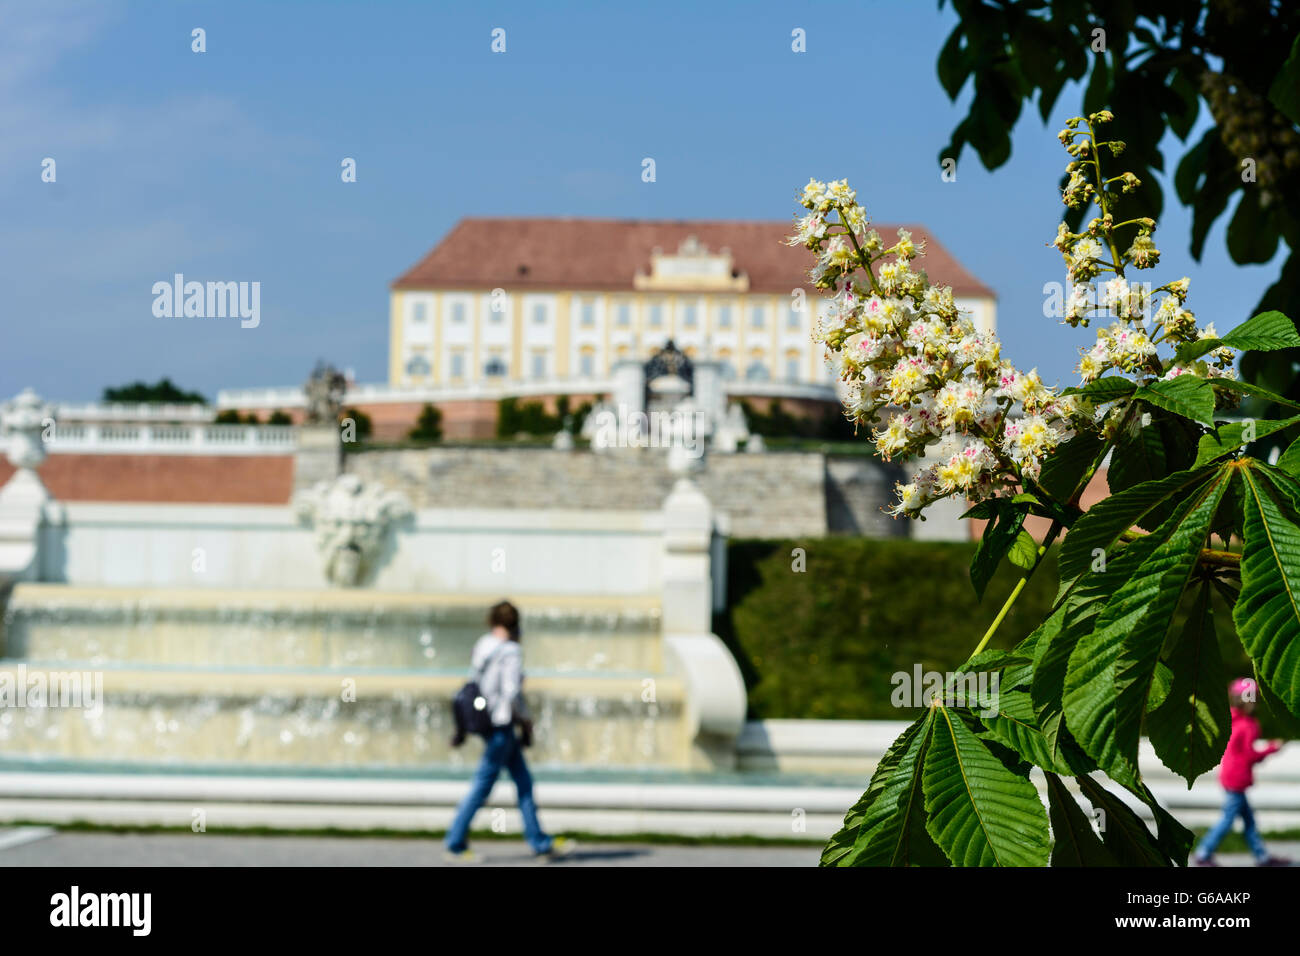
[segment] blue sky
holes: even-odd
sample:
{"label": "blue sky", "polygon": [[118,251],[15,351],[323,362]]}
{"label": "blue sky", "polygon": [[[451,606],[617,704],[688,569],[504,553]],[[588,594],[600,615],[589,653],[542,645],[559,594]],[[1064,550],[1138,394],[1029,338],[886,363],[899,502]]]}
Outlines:
{"label": "blue sky", "polygon": [[[386,378],[388,284],[436,243],[459,217],[474,215],[588,215],[609,217],[787,219],[795,212],[794,193],[809,177],[850,179],[874,220],[924,222],[967,267],[997,291],[1004,355],[1052,380],[1070,380],[1078,346],[1092,337],[1042,317],[1043,283],[1063,277],[1051,239],[1061,210],[1055,187],[1066,158],[1054,133],[1078,108],[1078,90],[1069,90],[1047,128],[1027,109],[1016,132],[1013,160],[992,174],[963,154],[955,182],[941,182],[937,156],[961,114],[937,84],[934,62],[955,16],[931,3],[301,3],[0,2],[0,259],[3,279],[0,397],[30,385],[51,399],[94,400],[105,385],[164,376],[213,397],[219,388],[298,384],[319,356],[353,370],[362,382]],[[1222,333],[1246,317],[1277,268],[1233,266],[1223,248],[1223,222],[1212,233],[1201,265],[1187,255],[1188,215],[1171,200],[1156,235],[1164,255],[1156,280],[1192,277],[1190,307]],[[155,319],[151,286],[178,272],[196,279],[260,281],[262,324],[243,330],[235,320]],[[357,159],[358,182],[344,185],[338,174],[344,156]],[[807,54],[790,52],[791,29],[807,31]],[[506,29],[506,54],[489,51],[494,27]],[[641,159],[656,159],[657,182],[641,182]],[[194,27],[206,29],[207,53],[190,51]],[[45,156],[57,162],[57,183],[40,181]]]}

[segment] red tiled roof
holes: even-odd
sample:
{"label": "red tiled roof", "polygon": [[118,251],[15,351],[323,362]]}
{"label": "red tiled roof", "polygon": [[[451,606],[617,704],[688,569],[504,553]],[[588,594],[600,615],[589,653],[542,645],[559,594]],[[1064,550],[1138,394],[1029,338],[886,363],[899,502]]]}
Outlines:
{"label": "red tiled roof", "polygon": [[[650,255],[657,246],[664,254],[676,254],[680,243],[693,235],[713,253],[727,247],[733,255],[735,268],[748,275],[752,292],[784,294],[797,287],[811,288],[806,274],[814,262],[808,249],[786,246],[783,241],[793,230],[793,223],[740,221],[659,221],[570,218],[469,218],[461,220],[431,252],[392,284],[392,289],[489,289],[631,291],[636,273],[650,273]],[[915,240],[925,240],[926,256],[916,261],[934,283],[951,285],[957,295],[992,298],[994,292],[968,272],[923,226],[907,225]],[[887,243],[901,226],[873,224]]]}

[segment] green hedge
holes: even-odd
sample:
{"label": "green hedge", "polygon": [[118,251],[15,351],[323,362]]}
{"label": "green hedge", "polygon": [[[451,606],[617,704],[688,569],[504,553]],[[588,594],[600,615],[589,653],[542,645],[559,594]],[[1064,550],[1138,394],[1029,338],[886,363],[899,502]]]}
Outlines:
{"label": "green hedge", "polygon": [[[782,541],[732,540],[728,555],[728,612],[716,616],[715,630],[735,654],[747,682],[751,718],[858,719],[907,719],[912,712],[891,706],[892,675],[921,663],[923,670],[950,671],[965,661],[1018,579],[1019,570],[1004,563],[980,603],[967,575],[975,544],[851,538],[825,538]],[[1054,550],[1011,610],[990,646],[1007,648],[1029,633],[1046,615],[1055,595],[1056,573]],[[1220,634],[1231,674],[1249,673],[1235,633]],[[805,549],[806,571],[792,571],[794,548]]]}

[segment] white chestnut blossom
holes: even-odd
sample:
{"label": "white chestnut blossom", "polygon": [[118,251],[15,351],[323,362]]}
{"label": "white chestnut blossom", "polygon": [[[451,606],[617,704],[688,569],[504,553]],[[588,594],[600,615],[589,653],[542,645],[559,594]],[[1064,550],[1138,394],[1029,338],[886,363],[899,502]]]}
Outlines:
{"label": "white chestnut blossom", "polygon": [[[832,294],[832,305],[818,326],[816,338],[825,343],[846,384],[845,411],[855,422],[869,427],[877,450],[884,459],[913,458],[946,449],[908,483],[898,485],[894,514],[918,515],[928,504],[953,494],[976,500],[1022,489],[1025,479],[1038,476],[1045,456],[1073,434],[1073,418],[1088,419],[1091,411],[1045,387],[1036,371],[1023,372],[1003,360],[997,336],[977,329],[969,315],[958,310],[951,288],[934,286],[912,264],[924,251],[904,229],[891,246],[869,227],[854,192],[843,180],[827,185],[813,179],[804,190],[800,201],[810,213],[799,220],[789,244],[805,246],[818,255],[811,275],[815,283]],[[1013,408],[1026,416],[1024,427],[1012,415]]]}

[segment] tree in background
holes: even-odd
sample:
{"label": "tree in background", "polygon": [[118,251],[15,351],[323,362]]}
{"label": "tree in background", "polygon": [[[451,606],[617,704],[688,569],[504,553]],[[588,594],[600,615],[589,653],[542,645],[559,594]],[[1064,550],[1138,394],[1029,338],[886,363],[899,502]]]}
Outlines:
{"label": "tree in background", "polygon": [[[957,158],[968,144],[990,171],[1004,164],[1011,154],[1011,133],[1025,104],[1037,97],[1038,111],[1045,124],[1066,82],[1085,81],[1081,112],[1091,114],[1108,106],[1116,116],[1111,136],[1128,144],[1122,162],[1144,183],[1141,214],[1159,218],[1164,198],[1154,172],[1168,172],[1159,145],[1167,130],[1186,143],[1205,103],[1213,125],[1183,155],[1173,176],[1177,199],[1192,210],[1191,253],[1199,261],[1209,230],[1235,200],[1226,235],[1228,253],[1237,264],[1270,262],[1282,242],[1289,251],[1276,280],[1249,315],[1275,309],[1300,320],[1300,34],[1300,5],[1291,0],[1146,0],[1141,4],[1116,0],[950,0],[960,19],[943,47],[936,67],[941,84],[954,101],[969,82],[975,91],[967,115],[957,126],[940,159]],[[1295,375],[1300,349],[1245,353],[1240,370],[1247,379],[1291,398],[1300,397],[1300,379]],[[1117,196],[1115,221],[1134,218],[1136,196]],[[1065,211],[1066,225],[1077,232],[1085,211],[1077,207]],[[1259,411],[1271,417],[1280,411],[1274,406]]]}
{"label": "tree in background", "polygon": [[778,399],[771,399],[766,413],[759,410],[742,398],[739,402],[744,413],[749,430],[766,438],[781,438],[790,437],[839,441],[851,441],[856,437],[854,425],[836,408],[828,408],[820,418],[811,416],[796,416],[786,411]]}
{"label": "tree in background", "polygon": [[[251,412],[243,416],[238,410],[231,409],[227,409],[219,412],[213,421],[218,424],[261,424],[260,420],[255,412]],[[273,425],[277,422],[271,422]]]}
{"label": "tree in background", "polygon": [[267,424],[272,425],[292,425],[292,419],[288,414],[279,409],[274,409],[270,415]]}
{"label": "tree in background", "polygon": [[556,398],[556,414],[548,414],[543,403],[539,401],[521,402],[517,397],[502,398],[498,404],[497,437],[503,439],[511,439],[520,434],[535,435],[550,435],[565,429],[576,435],[593,408],[593,402],[587,401],[570,411],[570,396],[561,395]]}
{"label": "tree in background", "polygon": [[195,404],[206,404],[206,398],[198,392],[190,392],[179,389],[169,378],[164,377],[155,384],[147,384],[141,380],[117,387],[104,387],[101,400],[105,402],[130,403]]}
{"label": "tree in background", "polygon": [[435,442],[443,439],[442,424],[442,413],[438,408],[429,403],[424,403],[416,424],[407,434],[410,440]]}

